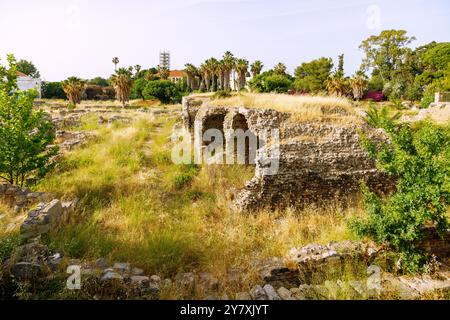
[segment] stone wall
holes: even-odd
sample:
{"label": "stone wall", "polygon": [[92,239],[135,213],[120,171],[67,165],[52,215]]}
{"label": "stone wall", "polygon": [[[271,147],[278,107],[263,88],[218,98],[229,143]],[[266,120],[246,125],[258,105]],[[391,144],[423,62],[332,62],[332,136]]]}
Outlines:
{"label": "stone wall", "polygon": [[[265,132],[278,130],[280,142],[279,147],[279,168],[275,175],[267,171],[274,151],[270,135],[265,137],[265,146],[259,149],[255,161],[255,175],[234,197],[232,205],[237,210],[253,210],[263,207],[300,207],[308,203],[319,203],[338,200],[349,200],[358,193],[362,179],[375,191],[386,192],[393,189],[394,183],[376,169],[374,161],[361,149],[359,131],[377,139],[386,139],[383,132],[371,129],[367,126],[356,121],[352,123],[300,122],[291,119],[292,115],[270,109],[263,109],[239,107],[222,107],[210,106],[205,99],[200,106],[193,97],[184,97],[182,115],[184,127],[193,134],[195,143],[201,143],[203,134],[211,126],[221,126],[216,128],[224,132],[226,143],[225,152],[229,152],[230,138],[236,126],[243,126],[259,137]],[[218,119],[223,119],[223,123],[218,123]],[[244,125],[242,118],[247,121]]]}
{"label": "stone wall", "polygon": [[0,202],[1,202],[13,208],[17,211],[28,208],[39,203],[49,201],[54,198],[54,195],[50,193],[40,192],[32,192],[27,188],[22,188],[14,185],[8,184],[0,184]]}
{"label": "stone wall", "polygon": [[423,239],[418,243],[418,247],[428,253],[436,256],[442,260],[442,261],[446,261],[450,264],[450,228],[445,235],[441,237],[433,226],[426,226],[423,231]]}

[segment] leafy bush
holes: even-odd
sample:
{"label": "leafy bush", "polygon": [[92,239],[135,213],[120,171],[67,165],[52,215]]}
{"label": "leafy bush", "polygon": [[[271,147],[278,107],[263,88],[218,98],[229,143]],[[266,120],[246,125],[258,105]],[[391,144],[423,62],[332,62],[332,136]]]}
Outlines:
{"label": "leafy bush", "polygon": [[249,86],[253,92],[266,93],[274,92],[279,93],[285,93],[291,88],[292,84],[292,77],[285,73],[281,74],[277,74],[272,70],[270,70],[258,75],[249,81]]}
{"label": "leafy bush", "polygon": [[131,96],[132,99],[140,99],[145,100],[144,91],[145,88],[148,82],[148,81],[143,78],[139,78],[135,80],[133,86]]}
{"label": "leafy bush", "polygon": [[193,164],[186,164],[181,166],[181,171],[179,174],[175,176],[173,181],[175,189],[181,189],[189,184],[192,180],[197,174],[199,169],[197,165]]}
{"label": "leafy bush", "polygon": [[368,217],[352,220],[349,227],[361,236],[369,236],[379,243],[387,243],[400,255],[403,269],[410,272],[416,272],[423,266],[426,260],[424,254],[416,247],[417,241],[421,239],[424,225],[429,224],[435,225],[439,233],[443,234],[449,225],[446,213],[450,204],[450,126],[442,127],[427,121],[413,125],[405,124],[397,124],[394,118],[383,112],[375,118],[367,116],[368,123],[384,129],[390,138],[390,143],[376,143],[363,136],[363,145],[370,155],[376,159],[378,167],[397,181],[397,190],[387,198],[382,198],[364,187],[363,198]]}
{"label": "leafy bush", "polygon": [[23,186],[27,179],[31,178],[35,180],[42,178],[52,167],[51,159],[58,153],[58,147],[48,147],[55,140],[55,130],[52,122],[47,119],[42,111],[36,111],[33,107],[33,102],[37,95],[37,92],[33,90],[27,91],[18,91],[15,70],[15,62],[13,56],[8,56],[10,66],[9,70],[4,67],[0,66],[0,174],[0,178],[12,184]]}
{"label": "leafy bush", "polygon": [[151,99],[155,98],[161,101],[161,103],[176,103],[181,102],[182,95],[176,85],[170,81],[166,80],[156,80],[154,81],[149,81],[146,85],[143,91],[143,96],[144,94],[145,99]]}
{"label": "leafy bush", "polygon": [[434,96],[430,95],[426,95],[422,98],[421,103],[421,107],[424,108],[428,108],[430,104],[434,102]]}
{"label": "leafy bush", "polygon": [[42,93],[42,98],[47,99],[66,99],[66,95],[63,89],[62,84],[61,82],[43,82],[41,87]]}
{"label": "leafy bush", "polygon": [[290,89],[292,85],[292,81],[287,77],[284,75],[280,75],[276,74],[270,76],[266,78],[265,89],[266,92],[285,93]]}

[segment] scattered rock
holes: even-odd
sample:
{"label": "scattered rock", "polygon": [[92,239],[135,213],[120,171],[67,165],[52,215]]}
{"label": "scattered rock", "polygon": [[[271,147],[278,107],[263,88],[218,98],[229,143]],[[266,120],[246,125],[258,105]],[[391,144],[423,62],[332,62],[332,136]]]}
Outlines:
{"label": "scattered rock", "polygon": [[146,276],[139,276],[135,275],[137,276],[131,276],[130,280],[132,285],[138,286],[140,288],[149,288],[150,284],[150,278]]}
{"label": "scattered rock", "polygon": [[268,299],[267,295],[265,291],[260,285],[257,285],[251,289],[249,293],[250,293],[251,298],[254,300],[266,300]]}
{"label": "scattered rock", "polygon": [[123,280],[123,276],[116,272],[110,271],[106,272],[101,278],[102,281],[118,280],[122,281]]}
{"label": "scattered rock", "polygon": [[277,292],[279,296],[282,300],[293,300],[291,291],[283,287],[280,287],[277,291]]}
{"label": "scattered rock", "polygon": [[130,264],[128,263],[116,263],[113,265],[113,269],[121,273],[126,273],[130,271]]}
{"label": "scattered rock", "polygon": [[268,300],[281,300],[280,296],[278,294],[275,289],[271,285],[267,284],[263,287],[263,288],[266,293]]}
{"label": "scattered rock", "polygon": [[175,279],[176,284],[181,287],[190,290],[194,290],[195,286],[195,275],[192,273],[181,273],[176,276]]}
{"label": "scattered rock", "polygon": [[97,268],[101,268],[103,269],[108,267],[108,263],[107,262],[104,258],[100,258],[95,261],[95,265]]}
{"label": "scattered rock", "polygon": [[30,280],[37,277],[41,271],[41,266],[38,264],[30,262],[17,262],[12,268],[11,272],[13,276],[20,280]]}

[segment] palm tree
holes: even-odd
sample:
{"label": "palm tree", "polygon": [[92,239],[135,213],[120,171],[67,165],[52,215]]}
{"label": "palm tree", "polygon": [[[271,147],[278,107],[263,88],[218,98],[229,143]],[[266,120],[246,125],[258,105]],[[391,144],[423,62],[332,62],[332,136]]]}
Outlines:
{"label": "palm tree", "polygon": [[249,63],[247,60],[243,59],[238,59],[236,60],[235,69],[236,70],[238,77],[237,90],[239,91],[246,86],[246,77],[248,70]]}
{"label": "palm tree", "polygon": [[280,62],[281,63],[276,64],[274,68],[275,69],[273,69],[276,74],[282,75],[286,74],[286,69],[287,69],[285,65],[286,64],[284,64]]}
{"label": "palm tree", "polygon": [[195,77],[197,73],[197,69],[193,64],[187,63],[185,66],[186,77],[187,85],[190,90],[194,90],[195,81]]}
{"label": "palm tree", "polygon": [[364,96],[364,91],[366,90],[367,86],[367,80],[365,76],[357,73],[350,79],[350,83],[352,90],[354,99],[359,100]]}
{"label": "palm tree", "polygon": [[168,79],[170,72],[166,67],[162,67],[158,66],[158,72],[161,79],[166,80]]}
{"label": "palm tree", "polygon": [[209,71],[209,72],[211,79],[211,91],[214,91],[215,87],[217,90],[217,82],[215,81],[217,70],[218,70],[219,62],[217,59],[212,57],[206,61],[206,65]]}
{"label": "palm tree", "polygon": [[330,95],[343,96],[348,96],[350,93],[352,89],[348,78],[345,78],[339,75],[339,73],[329,77],[326,83],[326,87],[328,92]]}
{"label": "palm tree", "polygon": [[135,78],[139,77],[140,72],[142,67],[141,66],[137,64],[137,65],[134,66],[135,74]]}
{"label": "palm tree", "polygon": [[65,93],[67,97],[71,104],[75,105],[80,103],[85,86],[85,81],[80,79],[76,77],[69,77],[68,79],[62,82],[62,86]]}
{"label": "palm tree", "polygon": [[128,68],[119,68],[115,73],[115,74],[111,76],[110,81],[116,91],[116,95],[117,99],[121,102],[124,108],[127,101],[128,103],[133,84],[132,73],[132,69]]}
{"label": "palm tree", "polygon": [[253,62],[251,66],[251,72],[253,77],[259,75],[263,67],[263,63],[259,60],[257,60]]}
{"label": "palm tree", "polygon": [[112,60],[112,61],[115,66],[115,72],[117,69],[117,65],[119,62],[119,58],[118,57],[114,57]]}
{"label": "palm tree", "polygon": [[206,61],[203,63],[202,63],[199,70],[202,77],[202,82],[206,91],[209,91],[210,86],[210,82],[211,78],[209,73],[209,69],[206,63]]}
{"label": "palm tree", "polygon": [[224,76],[224,87],[225,91],[230,89],[230,79],[231,73],[235,65],[235,58],[233,54],[229,51],[226,51],[223,56],[222,62],[223,60]]}
{"label": "palm tree", "polygon": [[225,68],[223,60],[219,60],[217,66],[216,70],[217,82],[218,80],[217,86],[217,90],[224,90],[225,71]]}

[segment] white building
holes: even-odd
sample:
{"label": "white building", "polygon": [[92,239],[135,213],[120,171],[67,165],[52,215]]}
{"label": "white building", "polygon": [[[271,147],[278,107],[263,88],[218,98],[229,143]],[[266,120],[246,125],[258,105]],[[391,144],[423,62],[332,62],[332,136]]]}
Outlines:
{"label": "white building", "polygon": [[42,82],[40,79],[36,79],[28,76],[20,72],[17,72],[17,82],[19,90],[23,91],[32,89],[36,89],[38,92],[38,97],[41,98],[41,86]]}

